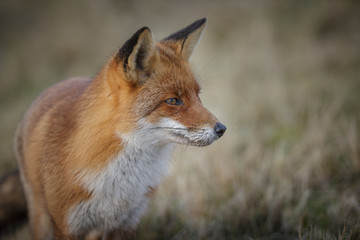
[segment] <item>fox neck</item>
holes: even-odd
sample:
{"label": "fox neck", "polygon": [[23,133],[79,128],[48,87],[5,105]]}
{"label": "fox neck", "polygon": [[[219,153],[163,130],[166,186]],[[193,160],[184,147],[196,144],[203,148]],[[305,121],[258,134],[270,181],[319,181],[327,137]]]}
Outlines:
{"label": "fox neck", "polygon": [[122,141],[116,133],[120,132],[124,134],[132,132],[136,129],[136,124],[135,116],[132,115],[132,105],[135,97],[128,93],[124,86],[118,86],[116,81],[112,81],[111,60],[89,84],[80,98],[76,103],[76,126],[71,133],[71,137],[68,138],[68,145],[71,150],[68,155],[69,161],[76,165],[75,168],[80,169],[86,168],[93,169],[98,169],[104,167],[108,161],[121,151],[123,147]]}

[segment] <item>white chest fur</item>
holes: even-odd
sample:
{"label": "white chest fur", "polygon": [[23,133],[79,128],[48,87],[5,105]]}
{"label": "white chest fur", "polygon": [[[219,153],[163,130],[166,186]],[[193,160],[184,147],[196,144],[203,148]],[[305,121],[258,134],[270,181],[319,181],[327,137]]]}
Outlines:
{"label": "white chest fur", "polygon": [[123,150],[113,159],[109,163],[106,167],[96,174],[87,174],[85,170],[81,175],[80,180],[85,189],[92,193],[91,198],[88,200],[79,204],[71,209],[68,214],[68,223],[71,232],[80,234],[93,229],[109,231],[120,227],[124,229],[129,228],[134,228],[146,209],[148,202],[146,195],[151,187],[157,186],[168,172],[170,155],[174,144],[170,143],[160,143],[156,140],[156,136],[147,134],[144,136],[141,132],[130,135],[125,135],[119,136],[123,139],[124,145]]}

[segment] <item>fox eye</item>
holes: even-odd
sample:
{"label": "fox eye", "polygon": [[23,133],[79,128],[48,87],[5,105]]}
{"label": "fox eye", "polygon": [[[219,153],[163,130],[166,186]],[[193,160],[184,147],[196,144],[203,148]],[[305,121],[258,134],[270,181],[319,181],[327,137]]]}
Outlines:
{"label": "fox eye", "polygon": [[177,98],[169,98],[171,99],[167,99],[165,102],[170,105],[182,105],[183,103],[183,101]]}

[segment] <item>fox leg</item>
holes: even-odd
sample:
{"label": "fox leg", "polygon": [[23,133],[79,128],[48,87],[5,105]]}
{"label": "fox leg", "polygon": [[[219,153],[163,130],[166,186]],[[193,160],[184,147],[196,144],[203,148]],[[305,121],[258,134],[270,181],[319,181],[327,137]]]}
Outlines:
{"label": "fox leg", "polygon": [[38,199],[34,198],[32,199],[34,200],[28,202],[29,216],[29,221],[32,238],[35,240],[53,240],[53,225],[50,216],[45,208],[45,204],[44,206]]}
{"label": "fox leg", "polygon": [[[22,183],[26,200],[29,222],[30,232],[33,240],[53,240],[53,226],[50,215],[47,210],[46,205],[43,198],[41,197],[41,193],[35,192],[33,188],[31,188],[27,178],[21,175],[22,179]],[[20,171],[21,173],[21,168]]]}

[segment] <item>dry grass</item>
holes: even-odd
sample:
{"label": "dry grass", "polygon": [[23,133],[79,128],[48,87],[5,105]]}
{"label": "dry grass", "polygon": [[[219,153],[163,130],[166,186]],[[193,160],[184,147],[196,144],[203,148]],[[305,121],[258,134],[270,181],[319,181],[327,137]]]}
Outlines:
{"label": "dry grass", "polygon": [[[15,165],[10,145],[13,132],[26,107],[43,88],[63,78],[74,75],[94,75],[104,59],[140,26],[149,25],[158,39],[203,16],[209,17],[208,27],[193,59],[195,68],[203,87],[202,101],[228,126],[228,131],[221,140],[207,148],[192,148],[179,146],[172,162],[172,172],[159,189],[148,213],[140,224],[137,239],[360,239],[360,25],[359,4],[354,1],[305,3],[284,1],[272,2],[199,1],[195,3],[185,2],[180,3],[155,1],[145,6],[136,1],[118,3],[105,1],[101,4],[94,1],[80,2],[42,3],[40,8],[17,1],[7,2],[12,6],[0,6],[2,18],[0,23],[6,34],[0,36],[0,104],[1,173]],[[25,228],[15,239],[24,239],[28,232]]]}

